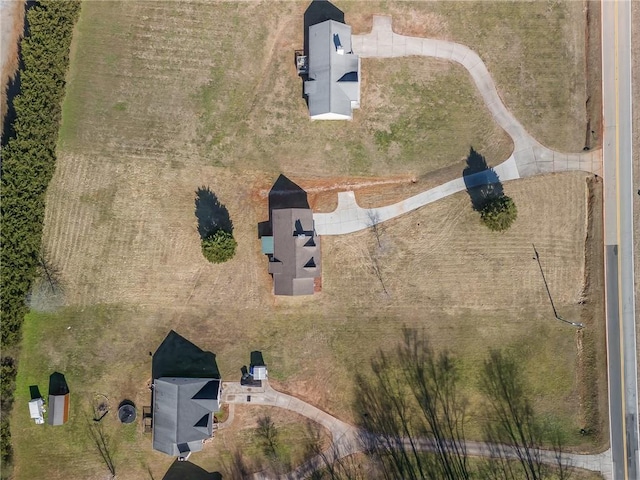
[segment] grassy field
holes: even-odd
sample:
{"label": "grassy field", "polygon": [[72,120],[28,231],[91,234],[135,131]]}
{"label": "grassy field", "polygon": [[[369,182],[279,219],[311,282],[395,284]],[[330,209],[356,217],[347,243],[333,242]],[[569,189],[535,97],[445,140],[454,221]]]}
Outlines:
{"label": "grassy field", "polygon": [[[600,72],[599,58],[585,57],[586,44],[592,49],[597,48],[598,38],[587,44],[585,24],[588,3],[592,23],[599,17],[599,7],[595,2],[577,1],[528,1],[506,2],[467,1],[461,2],[448,1],[444,2],[370,2],[363,9],[357,1],[344,3],[347,18],[358,34],[370,31],[372,14],[389,14],[393,16],[394,29],[397,33],[456,41],[474,49],[485,62],[495,81],[503,101],[534,137],[551,148],[561,151],[580,151],[584,146],[588,128],[594,131],[590,136],[591,147],[600,143],[600,122],[598,118],[601,107],[598,81]],[[587,77],[587,60],[590,72],[595,74],[594,82],[589,83]]]}
{"label": "grassy field", "polygon": [[[522,354],[540,414],[557,417],[576,449],[593,449],[603,437],[579,437],[580,427],[603,431],[605,408],[592,398],[585,403],[584,384],[600,394],[607,385],[591,365],[604,366],[602,305],[597,281],[586,282],[585,257],[601,251],[600,245],[587,243],[588,192],[584,174],[576,173],[530,179],[504,185],[519,207],[519,219],[506,234],[493,234],[481,225],[464,192],[382,225],[380,248],[371,232],[323,238],[323,292],[310,298],[273,298],[265,257],[260,254],[256,224],[268,217],[265,193],[281,171],[310,191],[313,205],[330,210],[337,191],[353,180],[370,186],[357,192],[362,203],[381,204],[403,193],[460,173],[471,145],[494,164],[509,156],[511,143],[490,118],[463,69],[436,61],[363,61],[363,107],[350,123],[309,123],[293,63],[293,50],[302,44],[301,16],[307,4],[294,3],[86,2],[78,25],[60,141],[58,167],[48,193],[44,248],[55,290],[44,280],[31,299],[36,310],[26,319],[15,405],[25,405],[31,384],[45,392],[49,374],[58,370],[66,375],[72,394],[72,419],[65,428],[35,428],[19,407],[12,416],[17,478],[104,478],[108,473],[87,434],[87,413],[96,394],[106,395],[115,406],[126,397],[140,405],[150,405],[151,356],[171,329],[215,355],[224,380],[237,380],[252,350],[262,350],[274,385],[346,420],[352,420],[352,378],[381,349],[393,348],[404,325],[425,328],[434,345],[456,353],[464,372],[465,393],[470,397],[470,436],[478,437],[480,410],[476,376],[489,347],[507,347]],[[237,256],[227,264],[211,265],[202,258],[194,208],[196,189],[207,185],[229,209],[238,246]],[[112,417],[105,428],[115,447],[119,478],[158,478],[170,467],[171,459],[153,451],[139,427],[122,427]],[[209,471],[228,468],[233,445],[252,435],[250,422],[215,439],[194,461]],[[532,241],[538,249],[557,308],[564,317],[587,323],[586,338],[554,319],[537,264],[532,258]],[[528,64],[524,54],[520,59],[529,75],[566,76],[556,65]],[[287,438],[300,434],[303,422],[281,418]],[[540,107],[567,120],[563,103]],[[496,68],[505,52],[494,44],[485,46],[494,58]],[[563,39],[574,39],[569,16],[563,17]],[[386,294],[371,267],[374,256],[379,263]],[[519,92],[522,86],[505,76],[497,82]],[[513,25],[513,35],[524,43],[529,31]],[[362,3],[359,10],[376,14],[375,4]],[[455,32],[453,15],[440,33]],[[493,12],[481,13],[474,3],[468,8],[481,19]],[[301,451],[291,446],[290,457],[300,459]],[[350,17],[357,5],[341,5]],[[574,11],[570,1],[556,11]],[[408,4],[388,6],[405,11]],[[587,410],[595,402],[595,415]]]}

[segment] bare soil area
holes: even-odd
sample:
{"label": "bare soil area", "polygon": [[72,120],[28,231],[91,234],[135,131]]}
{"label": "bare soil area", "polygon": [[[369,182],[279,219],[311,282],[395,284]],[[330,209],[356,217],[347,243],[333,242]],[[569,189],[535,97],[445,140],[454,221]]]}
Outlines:
{"label": "bare soil area", "polygon": [[1,0],[0,3],[0,113],[0,135],[3,133],[5,117],[8,108],[7,101],[7,90],[11,81],[14,79],[19,66],[19,60],[18,56],[19,46],[19,42],[22,36],[24,25],[25,3],[23,0]]}

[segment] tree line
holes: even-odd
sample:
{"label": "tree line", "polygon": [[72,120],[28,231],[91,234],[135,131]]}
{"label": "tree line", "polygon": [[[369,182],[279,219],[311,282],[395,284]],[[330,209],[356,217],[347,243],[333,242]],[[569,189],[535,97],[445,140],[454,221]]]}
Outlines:
{"label": "tree line", "polygon": [[[73,30],[80,11],[81,2],[77,0],[38,0],[32,5],[26,14],[27,32],[20,45],[21,66],[19,71],[20,91],[14,100],[15,118],[12,128],[13,132],[2,152],[1,178],[2,198],[0,213],[2,228],[0,234],[0,273],[2,280],[0,339],[5,349],[19,343],[22,321],[28,310],[26,299],[36,274],[40,249],[44,216],[46,190],[55,170],[56,147],[69,60],[69,51]],[[2,414],[2,456],[4,465],[9,454],[10,439],[8,434],[7,415]]]}

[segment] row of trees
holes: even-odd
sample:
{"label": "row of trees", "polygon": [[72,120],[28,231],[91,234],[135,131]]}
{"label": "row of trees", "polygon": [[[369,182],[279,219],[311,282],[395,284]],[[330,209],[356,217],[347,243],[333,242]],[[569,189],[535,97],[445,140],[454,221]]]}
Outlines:
{"label": "row of trees", "polygon": [[61,105],[65,90],[65,78],[68,67],[68,55],[74,25],[80,10],[80,2],[76,0],[59,1],[53,0],[41,0],[27,12],[28,32],[21,44],[22,66],[20,70],[21,91],[14,101],[16,117],[13,127],[14,135],[8,142],[2,153],[2,200],[1,211],[2,227],[1,274],[3,279],[2,308],[3,317],[1,335],[3,346],[16,344],[19,339],[20,326],[27,309],[25,299],[35,275],[41,243],[46,190],[55,168],[56,146],[61,115]]}
{"label": "row of trees", "polygon": [[[0,330],[0,338],[4,348],[18,344],[23,319],[27,311],[26,298],[36,274],[41,243],[46,190],[55,168],[56,146],[61,115],[61,105],[65,91],[65,81],[69,60],[69,50],[73,29],[80,10],[80,0],[38,0],[27,12],[28,31],[21,43],[20,93],[14,100],[15,117],[12,135],[2,153],[1,181],[2,197],[0,212],[2,227],[0,234],[0,274],[3,284],[1,303],[2,319]],[[2,416],[2,463],[6,465],[10,452],[10,439],[6,411]],[[14,393],[3,389],[3,397]],[[3,364],[14,360],[3,359]]]}
{"label": "row of trees", "polygon": [[[405,329],[403,343],[392,354],[382,353],[372,362],[372,375],[357,374],[356,413],[368,461],[366,466],[352,458],[343,459],[331,452],[321,452],[324,466],[313,478],[328,478],[333,480],[374,478],[389,479],[409,479],[458,480],[462,479],[513,480],[567,479],[571,471],[562,453],[562,436],[558,429],[542,421],[535,414],[520,364],[513,355],[500,351],[491,351],[483,366],[478,383],[484,398],[483,413],[484,445],[465,441],[465,425],[468,401],[462,393],[461,376],[456,359],[448,352],[435,352],[417,330]],[[470,449],[481,449],[487,459],[470,462]],[[543,445],[551,447],[554,452],[552,456],[542,450]]]}

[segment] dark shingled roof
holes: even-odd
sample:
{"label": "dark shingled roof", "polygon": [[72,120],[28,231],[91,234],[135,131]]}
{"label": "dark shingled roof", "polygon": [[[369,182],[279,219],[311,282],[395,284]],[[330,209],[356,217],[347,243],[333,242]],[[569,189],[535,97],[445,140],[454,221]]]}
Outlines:
{"label": "dark shingled roof", "polygon": [[272,223],[274,242],[274,252],[269,265],[269,273],[273,274],[274,284],[274,294],[279,295],[309,295],[314,293],[314,279],[321,276],[321,264],[319,239],[314,228],[313,215],[311,209],[290,208],[292,209],[273,209],[272,214]]}
{"label": "dark shingled roof", "polygon": [[220,411],[220,392],[221,384],[220,380],[208,378],[178,378],[162,377],[154,381],[153,398],[154,405],[153,412],[153,448],[169,455],[176,456],[186,456],[191,452],[200,451],[202,447],[202,441],[212,436],[213,413]]}

